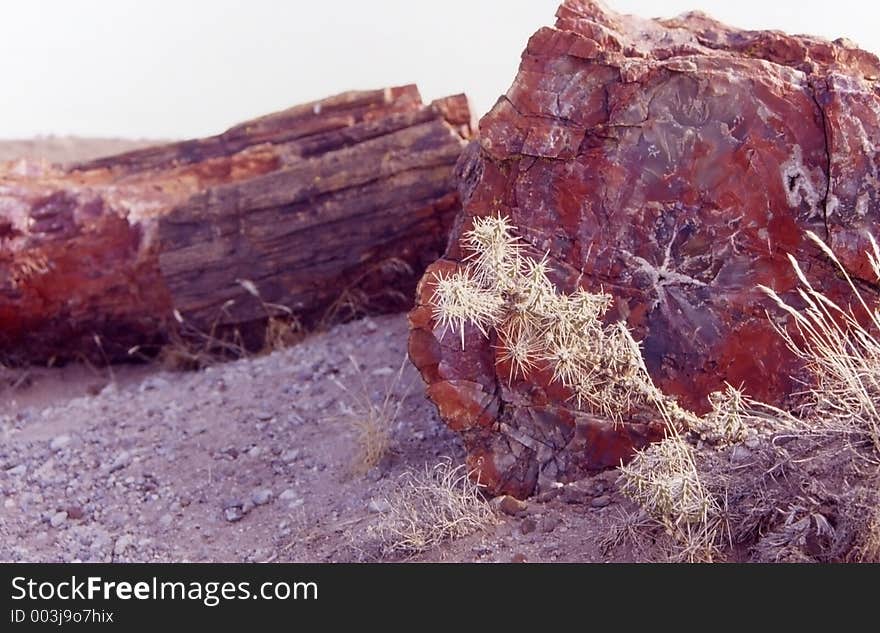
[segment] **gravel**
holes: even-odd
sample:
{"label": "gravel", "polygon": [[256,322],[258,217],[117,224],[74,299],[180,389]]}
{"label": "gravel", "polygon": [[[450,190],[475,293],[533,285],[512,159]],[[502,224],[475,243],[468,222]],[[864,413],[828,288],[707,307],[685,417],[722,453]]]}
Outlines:
{"label": "gravel", "polygon": [[[366,476],[355,474],[357,447],[350,420],[339,414],[347,396],[338,383],[381,402],[407,351],[407,317],[399,315],[351,323],[271,354],[213,366],[194,372],[171,373],[158,366],[118,366],[112,372],[73,365],[50,369],[29,369],[28,386],[6,391],[6,405],[0,412],[0,557],[2,562],[125,562],[358,561],[382,559],[383,551],[370,535],[389,510],[379,491],[409,470],[422,470],[445,456],[463,464],[465,456],[458,437],[440,422],[415,369],[408,366],[392,397],[403,401],[388,458]],[[444,545],[415,559],[426,560],[509,560],[518,551],[528,560],[602,560],[593,534],[604,513],[584,511],[590,500],[579,493],[580,505],[563,504],[555,487],[537,503],[506,499],[496,529]],[[555,516],[565,516],[566,542],[544,555],[541,541],[549,530],[555,539],[563,530]],[[360,372],[351,367],[350,356],[360,364]]]}

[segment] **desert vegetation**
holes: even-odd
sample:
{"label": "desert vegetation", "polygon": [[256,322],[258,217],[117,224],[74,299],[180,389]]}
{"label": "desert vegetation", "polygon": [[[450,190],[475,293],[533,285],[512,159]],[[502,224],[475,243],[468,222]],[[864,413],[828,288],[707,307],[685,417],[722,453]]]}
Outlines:
{"label": "desert vegetation", "polygon": [[570,294],[559,294],[549,278],[547,258],[529,257],[508,219],[499,217],[475,218],[473,229],[464,235],[464,244],[471,252],[464,267],[449,274],[435,275],[434,316],[440,328],[454,331],[464,348],[466,326],[474,326],[485,336],[491,328],[498,337],[499,360],[511,364],[510,378],[523,375],[538,367],[549,368],[554,379],[570,390],[577,405],[618,420],[625,413],[639,407],[652,406],[665,417],[682,415],[678,408],[656,388],[648,375],[638,345],[623,323],[604,324],[602,319],[611,304],[611,295],[580,290]]}
{"label": "desert vegetation", "polygon": [[414,555],[435,547],[445,541],[463,537],[488,528],[496,521],[496,514],[483,497],[478,473],[468,471],[464,465],[455,465],[450,459],[443,459],[433,466],[427,465],[421,470],[410,470],[402,474],[390,487],[383,497],[383,515],[381,521],[372,530],[378,539],[384,556]]}
{"label": "desert vegetation", "polygon": [[[790,318],[791,329],[778,328],[778,333],[805,365],[809,380],[796,408],[787,411],[753,400],[732,385],[710,396],[712,410],[702,417],[683,410],[657,390],[648,375],[637,343],[623,323],[603,323],[610,296],[581,290],[566,295],[558,293],[548,278],[547,258],[530,256],[506,217],[476,218],[462,241],[471,254],[456,272],[435,275],[434,316],[440,327],[456,335],[464,347],[467,327],[498,336],[498,362],[509,362],[512,376],[548,367],[554,378],[571,391],[573,404],[607,416],[612,424],[632,409],[649,407],[666,421],[667,438],[638,452],[632,461],[620,467],[619,487],[639,508],[634,512],[624,512],[604,544],[610,550],[627,540],[639,551],[658,550],[669,560],[715,561],[735,554],[738,547],[754,548],[766,560],[870,560],[876,558],[880,367],[880,345],[872,332],[880,330],[880,311],[870,305],[829,247],[811,232],[808,236],[838,269],[852,290],[856,308],[838,305],[813,287],[793,257],[791,263],[798,276],[804,309],[792,307],[770,288],[762,288]],[[880,251],[875,241],[866,256],[880,280]]]}
{"label": "desert vegetation", "polygon": [[354,357],[349,357],[355,379],[347,381],[333,380],[344,396],[338,403],[340,416],[350,428],[355,438],[355,449],[351,461],[353,474],[361,476],[378,467],[391,449],[393,432],[399,420],[402,405],[410,389],[402,384],[406,361],[405,357],[396,372],[391,372],[390,380],[377,391],[371,388],[371,381],[364,374],[360,364]]}

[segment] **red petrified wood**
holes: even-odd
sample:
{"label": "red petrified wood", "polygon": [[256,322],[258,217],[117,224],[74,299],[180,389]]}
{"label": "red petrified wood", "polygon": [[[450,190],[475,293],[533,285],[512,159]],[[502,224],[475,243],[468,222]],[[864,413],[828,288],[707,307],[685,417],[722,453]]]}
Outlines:
{"label": "red petrified wood", "polygon": [[264,301],[286,306],[307,323],[318,320],[346,293],[376,311],[406,309],[421,270],[442,253],[458,203],[452,169],[470,132],[470,116],[464,96],[450,97],[424,106],[415,85],[383,90],[348,93],[247,122],[215,137],[149,148],[62,169],[20,161],[0,166],[0,360],[32,361],[88,355],[104,359],[124,358],[130,345],[145,348],[164,339],[174,310],[194,327],[235,326],[265,319],[265,307],[239,281],[251,280]]}
{"label": "red petrified wood", "polygon": [[633,417],[618,427],[583,413],[542,373],[509,384],[492,342],[472,331],[462,352],[454,336],[441,340],[431,316],[432,274],[462,261],[459,238],[475,216],[506,215],[536,252],[548,252],[559,291],[604,289],[615,297],[610,317],[626,320],[643,347],[646,364],[658,387],[698,413],[707,409],[707,394],[730,382],[756,398],[778,403],[793,390],[798,366],[772,328],[764,310],[778,314],[754,288],[760,283],[786,294],[796,283],[786,255],[797,257],[822,289],[838,299],[847,295],[833,268],[802,236],[808,228],[826,240],[865,287],[877,288],[862,255],[880,210],[880,65],[877,58],[845,41],[736,30],[696,13],[669,20],[647,20],[618,15],[588,0],[568,0],[558,9],[556,27],[540,29],[529,41],[514,84],[480,123],[480,137],[459,160],[463,208],[444,259],[430,268],[421,285],[417,308],[412,314],[411,352],[445,421],[463,434],[472,462],[492,491],[531,495],[539,476],[565,480],[590,469],[612,466],[638,446],[658,436],[659,428]]}

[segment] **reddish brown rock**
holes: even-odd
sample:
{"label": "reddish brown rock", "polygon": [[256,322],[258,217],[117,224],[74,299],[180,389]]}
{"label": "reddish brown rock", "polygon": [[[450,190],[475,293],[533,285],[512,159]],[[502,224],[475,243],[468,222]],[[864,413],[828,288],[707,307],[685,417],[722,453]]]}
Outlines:
{"label": "reddish brown rock", "polygon": [[0,166],[0,361],[37,361],[86,355],[104,359],[124,358],[131,345],[146,350],[164,340],[174,309],[195,328],[230,327],[265,320],[266,310],[238,281],[252,280],[264,301],[287,306],[308,325],[323,318],[334,303],[348,295],[372,312],[406,309],[422,269],[442,253],[452,219],[459,206],[452,169],[470,132],[470,116],[464,96],[450,97],[424,106],[415,85],[384,90],[348,93],[247,122],[216,137],[148,148],[65,168],[19,161]]}
{"label": "reddish brown rock", "polygon": [[480,122],[480,136],[459,162],[464,210],[457,222],[445,258],[428,270],[412,317],[411,352],[445,421],[463,434],[472,461],[493,492],[530,495],[539,476],[569,480],[590,469],[612,466],[661,432],[655,420],[630,418],[619,427],[576,410],[568,397],[541,372],[509,386],[505,367],[497,366],[493,342],[470,331],[464,353],[450,336],[441,343],[431,318],[432,272],[456,266],[463,256],[458,239],[475,216],[507,215],[536,253],[549,252],[559,291],[603,289],[614,296],[611,319],[625,319],[643,345],[647,367],[659,387],[699,413],[707,408],[706,396],[728,381],[757,398],[778,404],[794,387],[791,376],[800,369],[764,315],[772,306],[754,288],[761,283],[789,295],[796,282],[786,255],[793,254],[826,292],[843,301],[848,294],[828,262],[803,238],[808,228],[826,240],[867,288],[877,289],[861,253],[880,212],[880,68],[877,58],[847,42],[731,29],[699,13],[661,22],[618,15],[588,0],[568,0],[558,9],[555,28],[542,28],[530,39],[512,87]]}

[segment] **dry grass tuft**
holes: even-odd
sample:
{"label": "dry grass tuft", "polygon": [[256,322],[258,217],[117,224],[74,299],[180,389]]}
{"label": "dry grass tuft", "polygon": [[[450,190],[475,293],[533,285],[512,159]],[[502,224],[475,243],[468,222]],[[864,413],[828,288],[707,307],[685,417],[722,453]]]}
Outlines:
{"label": "dry grass tuft", "polygon": [[[220,325],[228,311],[234,304],[234,300],[229,300],[223,305],[211,326],[205,331],[188,322],[176,309],[173,313],[177,326],[171,330],[169,341],[160,352],[160,362],[172,370],[193,370],[231,359],[238,359],[271,352],[282,349],[302,340],[304,332],[301,322],[289,307],[264,301],[255,283],[245,279],[238,279],[238,284],[258,301],[265,315],[265,323],[262,343],[251,344],[250,349],[238,328],[225,328]],[[136,354],[140,349],[132,348],[130,355]]]}
{"label": "dry grass tuft", "polygon": [[[220,326],[222,315],[231,305],[230,301],[221,308],[221,312],[207,331],[202,330],[184,319],[178,310],[174,310],[173,315],[176,322],[176,327],[171,328],[168,341],[159,352],[159,362],[170,370],[186,371],[199,369],[225,360],[243,358],[250,355],[239,331],[224,332]],[[140,350],[136,347],[128,351],[131,356]]]}
{"label": "dry grass tuft", "polygon": [[[861,321],[851,306],[841,307],[812,286],[793,257],[788,256],[800,282],[798,293],[807,307],[799,310],[786,303],[770,288],[760,286],[791,318],[795,336],[783,328],[776,328],[790,349],[804,361],[814,380],[809,392],[811,421],[817,430],[863,437],[871,441],[876,452],[880,450],[880,343],[874,335],[880,330],[880,311],[876,306],[870,307],[843,265],[828,246],[815,234],[808,231],[807,235],[838,269],[850,288],[861,315]],[[870,238],[872,251],[867,253],[868,260],[876,276],[880,281],[880,250],[875,240]]]}
{"label": "dry grass tuft", "polygon": [[401,389],[402,378],[408,362],[405,356],[398,370],[380,392],[380,398],[376,398],[370,384],[356,360],[350,356],[350,360],[360,386],[356,389],[338,380],[334,381],[346,396],[339,404],[341,415],[354,433],[356,452],[352,460],[352,469],[355,475],[363,475],[380,464],[391,448],[393,430],[399,419],[401,409],[409,389]]}
{"label": "dry grass tuft", "polygon": [[403,309],[411,304],[411,298],[393,287],[396,281],[411,278],[414,272],[411,266],[402,258],[390,257],[365,268],[346,285],[335,300],[327,307],[316,329],[325,330],[334,325],[377,313],[381,307],[390,303],[398,304]]}
{"label": "dry grass tuft", "polygon": [[239,278],[238,283],[259,302],[265,315],[266,323],[263,336],[263,342],[259,353],[268,353],[285,348],[301,340],[304,332],[302,324],[291,308],[280,304],[268,302],[264,300],[257,287],[252,281]]}
{"label": "dry grass tuft", "polygon": [[407,472],[399,480],[384,500],[387,507],[376,530],[386,555],[401,554],[410,555],[429,550],[445,541],[463,537],[488,528],[496,522],[496,515],[480,493],[481,485],[473,480],[471,475],[463,465],[454,466],[450,460],[444,460],[433,466],[426,466],[424,470]]}
{"label": "dry grass tuft", "polygon": [[871,513],[868,518],[861,537],[860,541],[854,549],[854,559],[859,562],[880,563],[880,505],[875,504]]}
{"label": "dry grass tuft", "polygon": [[634,511],[618,509],[617,515],[611,519],[598,544],[601,551],[607,556],[611,556],[625,546],[630,547],[629,556],[635,562],[673,562],[681,559],[679,542],[662,528],[661,524],[643,509]]}
{"label": "dry grass tuft", "polygon": [[13,371],[3,363],[0,363],[0,385],[3,389],[0,393],[10,392],[14,392],[22,388],[27,388],[33,384],[33,379],[31,369],[24,369],[17,371]]}

